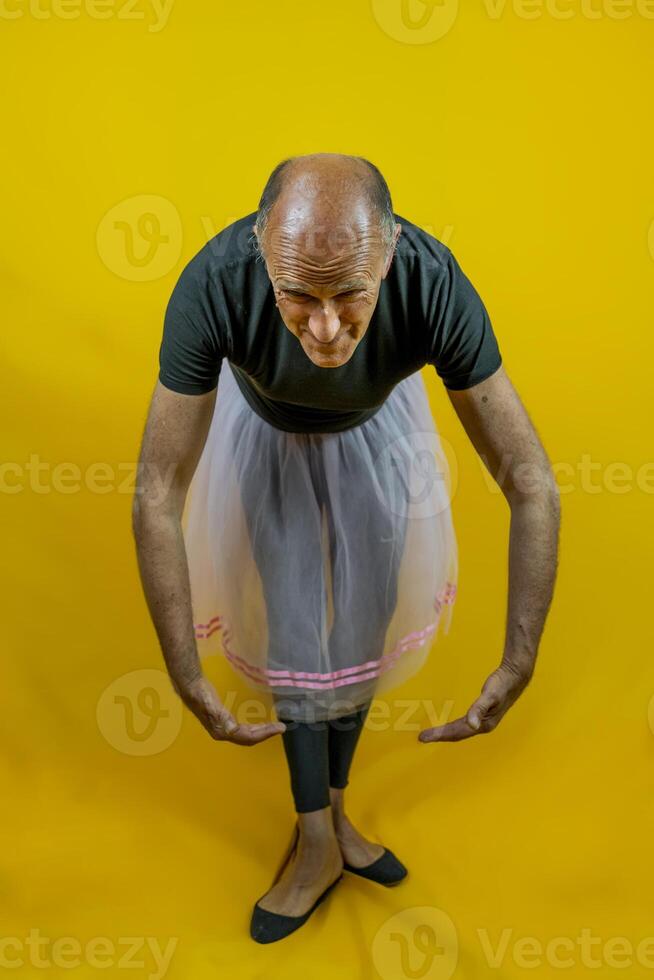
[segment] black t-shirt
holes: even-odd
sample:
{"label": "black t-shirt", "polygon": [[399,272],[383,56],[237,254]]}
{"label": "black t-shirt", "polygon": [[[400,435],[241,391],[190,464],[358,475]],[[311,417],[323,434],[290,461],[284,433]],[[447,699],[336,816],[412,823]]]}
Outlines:
{"label": "black t-shirt", "polygon": [[387,278],[382,281],[378,301],[368,328],[349,360],[340,367],[326,369],[314,365],[281,319],[264,262],[255,247],[252,230],[256,212],[234,222],[209,241],[184,268],[167,305],[159,357],[161,383],[169,389],[191,395],[209,392],[216,387],[222,358],[228,358],[240,388],[252,409],[274,426],[287,431],[303,432],[338,431],[360,424],[375,414],[396,384],[428,363],[433,365],[447,388],[462,389],[475,385],[495,372],[503,361],[485,306],[449,249],[425,231],[398,215],[394,216],[403,228]]}

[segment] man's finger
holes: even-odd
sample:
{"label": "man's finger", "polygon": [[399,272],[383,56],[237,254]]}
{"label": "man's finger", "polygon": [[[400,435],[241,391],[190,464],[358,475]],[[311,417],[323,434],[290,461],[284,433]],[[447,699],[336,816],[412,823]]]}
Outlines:
{"label": "man's finger", "polygon": [[276,722],[271,722],[267,723],[258,723],[247,726],[251,731],[252,735],[259,741],[277,734],[281,734],[284,731],[286,726],[282,723]]}
{"label": "man's finger", "polygon": [[238,731],[231,735],[231,740],[239,744],[250,745],[256,744],[273,736],[282,733],[285,729],[283,723],[272,723],[246,724],[238,726]]}
{"label": "man's finger", "polygon": [[219,723],[225,734],[229,736],[236,732],[239,726],[236,720],[229,712],[225,711],[220,713],[219,719]]}
{"label": "man's finger", "polygon": [[477,733],[469,724],[464,716],[443,725],[421,731],[418,738],[422,742],[453,742],[468,738]]}
{"label": "man's finger", "polygon": [[490,693],[480,695],[469,709],[466,715],[466,719],[470,727],[478,731],[489,711],[497,705],[498,701],[497,695]]}

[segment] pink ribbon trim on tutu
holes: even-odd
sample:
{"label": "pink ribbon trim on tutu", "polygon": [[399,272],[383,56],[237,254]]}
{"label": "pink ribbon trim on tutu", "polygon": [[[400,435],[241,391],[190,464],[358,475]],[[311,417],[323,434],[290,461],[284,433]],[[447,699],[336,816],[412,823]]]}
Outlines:
{"label": "pink ribbon trim on tutu", "polygon": [[196,624],[195,629],[196,638],[205,640],[218,631],[223,630],[222,644],[226,657],[235,668],[254,681],[269,686],[299,687],[307,689],[331,689],[376,677],[388,670],[403,653],[410,649],[416,649],[424,645],[428,637],[436,631],[443,605],[451,605],[455,601],[457,589],[456,584],[448,582],[438,593],[434,601],[434,607],[437,612],[437,620],[423,629],[409,633],[401,639],[393,650],[379,659],[367,661],[363,664],[324,673],[299,671],[263,669],[250,664],[230,649],[231,632],[221,616],[214,616],[205,624]]}

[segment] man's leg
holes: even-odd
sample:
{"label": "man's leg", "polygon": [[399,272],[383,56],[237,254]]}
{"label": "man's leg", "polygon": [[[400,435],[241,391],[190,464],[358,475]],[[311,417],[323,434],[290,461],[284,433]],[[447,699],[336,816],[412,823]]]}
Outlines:
{"label": "man's leg", "polygon": [[[339,666],[371,664],[370,671],[381,670],[388,626],[395,610],[398,596],[398,577],[406,540],[407,514],[400,508],[389,506],[388,494],[380,498],[374,483],[378,476],[370,465],[366,455],[350,454],[340,479],[331,479],[331,495],[327,475],[329,460],[324,473],[322,489],[327,510],[330,539],[334,618],[328,644],[332,661]],[[365,838],[354,826],[345,813],[344,791],[349,779],[349,770],[376,684],[376,676],[357,684],[340,688],[345,699],[361,700],[362,695],[367,698],[360,709],[334,721],[334,730],[330,729],[330,794],[335,830],[344,859],[355,868],[367,866],[383,855],[384,847]]]}
{"label": "man's leg", "polygon": [[[305,440],[294,440],[295,449],[284,452],[278,432],[260,429],[256,446],[245,453],[234,447],[241,494],[253,555],[261,580],[266,607],[268,633],[267,668],[305,671],[319,648],[323,610],[323,565],[320,545],[321,525],[320,507],[314,496],[303,451]],[[272,687],[277,716],[288,726],[282,736],[297,817],[298,839],[278,880],[259,902],[263,909],[294,917],[307,911],[322,891],[341,874],[343,862],[333,823],[329,792],[328,731],[325,723],[293,721],[292,714],[303,716],[302,695],[297,688]]]}
{"label": "man's leg", "polygon": [[[321,522],[320,508],[311,486],[305,448],[299,439],[292,448],[285,448],[279,433],[269,427],[260,427],[255,438],[242,440],[249,447],[245,451],[237,444],[234,448],[234,458],[252,554],[258,570],[266,610],[267,644],[265,664],[268,670],[285,670],[302,672],[312,660],[316,660],[320,642],[324,597],[323,567],[320,550]],[[294,687],[283,689],[277,686],[274,693],[284,691],[292,701],[297,693]]]}
{"label": "man's leg", "polygon": [[334,719],[329,722],[328,748],[329,776],[329,786],[335,789],[344,790],[349,781],[349,773],[354,754],[371,702],[369,701],[358,710],[348,715]]}
{"label": "man's leg", "polygon": [[329,806],[330,759],[328,741],[328,723],[324,721],[308,723],[294,721],[285,717],[277,711],[278,718],[286,724],[286,731],[282,734],[282,738],[288,766],[295,809],[298,814],[312,812]]}
{"label": "man's leg", "polygon": [[[384,654],[387,629],[395,611],[398,595],[398,578],[406,540],[407,514],[390,505],[386,497],[381,498],[375,485],[376,475],[366,457],[350,453],[342,473],[328,486],[326,473],[324,490],[330,541],[334,617],[329,642],[331,660],[338,668],[378,662]],[[370,678],[360,686],[345,686],[341,688],[342,698],[352,697],[355,704],[369,699],[374,689],[376,679]]]}
{"label": "man's leg", "polygon": [[282,736],[290,777],[291,786],[297,818],[298,837],[296,846],[289,855],[279,879],[259,903],[265,909],[282,914],[295,916],[303,914],[342,871],[343,863],[340,846],[336,837],[330,800],[329,777],[328,723],[324,721],[300,722],[284,717],[281,708],[278,717],[288,726]]}
{"label": "man's leg", "polygon": [[346,716],[329,721],[329,793],[335,832],[344,860],[355,867],[368,866],[384,853],[383,846],[369,841],[358,832],[345,813],[344,791],[349,782],[349,775],[352,762],[371,702],[367,702],[358,710]]}

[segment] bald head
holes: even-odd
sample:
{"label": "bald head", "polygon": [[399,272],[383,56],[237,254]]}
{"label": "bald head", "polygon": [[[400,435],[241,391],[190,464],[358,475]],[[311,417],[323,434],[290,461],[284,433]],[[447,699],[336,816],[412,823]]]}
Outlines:
{"label": "bald head", "polygon": [[388,273],[401,228],[395,221],[389,192],[384,178],[372,164],[361,158],[335,154],[315,154],[285,160],[271,174],[261,199],[255,229],[258,245],[273,287],[276,304],[285,325],[298,339],[308,357],[319,367],[333,368],[346,364],[366,332],[376,306],[381,283]]}
{"label": "bald head", "polygon": [[371,162],[361,157],[331,153],[316,153],[287,159],[278,164],[269,177],[259,203],[256,226],[259,246],[263,255],[270,238],[278,232],[295,234],[300,244],[316,252],[322,250],[326,257],[358,233],[378,242],[382,249],[392,248],[396,228],[390,192],[382,174]]}

